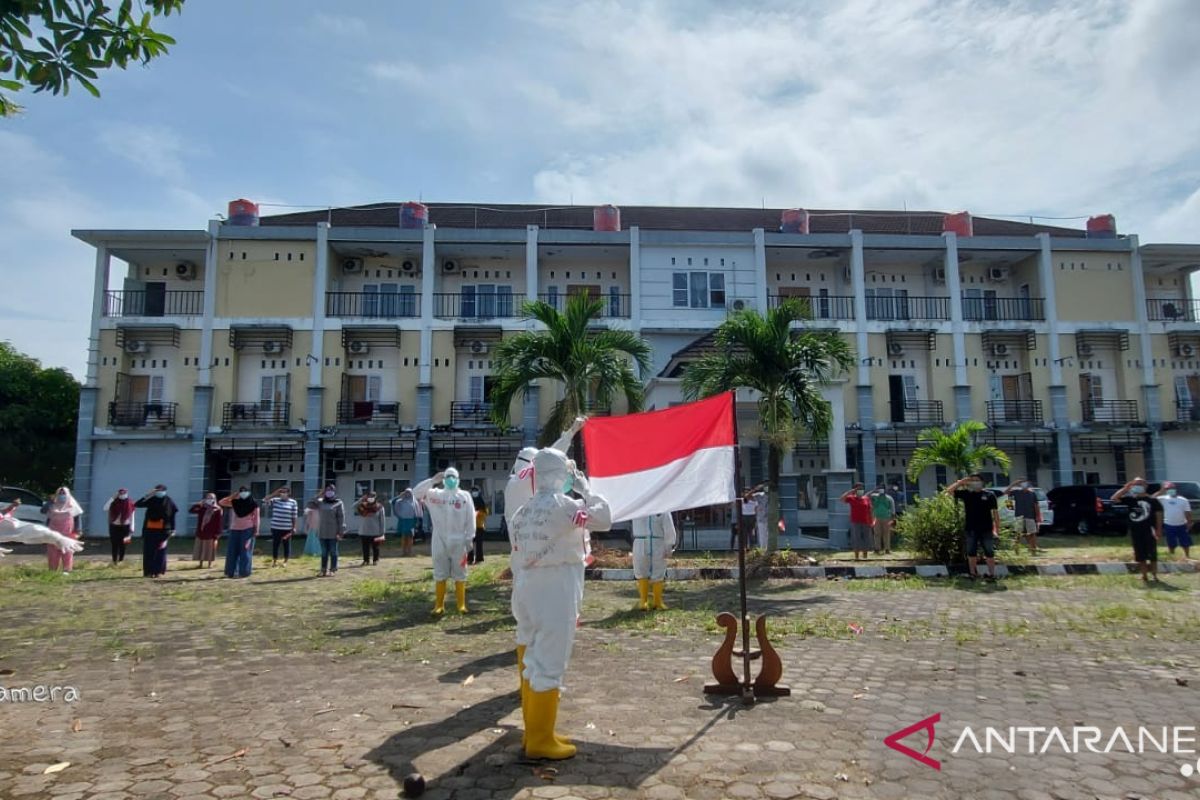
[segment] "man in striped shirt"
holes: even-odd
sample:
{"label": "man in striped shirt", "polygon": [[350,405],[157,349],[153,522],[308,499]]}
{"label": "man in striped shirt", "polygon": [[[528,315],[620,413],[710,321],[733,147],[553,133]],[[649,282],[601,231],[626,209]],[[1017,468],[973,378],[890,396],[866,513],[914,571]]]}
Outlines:
{"label": "man in striped shirt", "polygon": [[266,498],[270,526],[272,535],[272,565],[276,565],[281,543],[284,551],[284,565],[290,560],[291,540],[296,531],[298,515],[298,507],[296,501],[290,497],[289,487],[285,485],[277,489]]}

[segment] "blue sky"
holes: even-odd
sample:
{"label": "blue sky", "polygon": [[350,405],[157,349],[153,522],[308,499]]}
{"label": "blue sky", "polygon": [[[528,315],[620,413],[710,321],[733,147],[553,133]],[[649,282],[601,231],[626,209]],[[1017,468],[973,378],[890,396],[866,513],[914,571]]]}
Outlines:
{"label": "blue sky", "polygon": [[25,115],[0,122],[0,336],[48,364],[84,374],[93,259],[91,249],[69,238],[70,228],[199,228],[230,199],[243,196],[266,203],[320,206],[414,199],[491,202],[592,202],[930,209],[1069,217],[1114,212],[1120,229],[1151,241],[1200,241],[1200,112],[1195,101],[1200,78],[1200,4],[1189,0],[1034,2],[869,1],[748,3],[591,0],[567,4],[455,2],[423,5],[371,0],[336,5],[298,0],[190,0],[184,13],[161,24],[179,41],[169,56],[146,67],[103,74],[99,101],[79,90],[66,98],[24,94]]}

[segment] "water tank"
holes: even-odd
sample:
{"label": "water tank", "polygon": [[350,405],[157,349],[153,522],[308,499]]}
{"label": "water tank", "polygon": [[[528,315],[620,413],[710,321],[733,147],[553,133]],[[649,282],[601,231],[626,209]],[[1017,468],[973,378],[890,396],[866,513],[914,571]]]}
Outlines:
{"label": "water tank", "polygon": [[969,237],[973,236],[973,221],[969,212],[964,211],[956,213],[943,215],[943,232],[953,232],[962,237]]}
{"label": "water tank", "polygon": [[237,199],[229,202],[228,207],[228,224],[242,226],[259,226],[259,205],[246,199]]}
{"label": "water tank", "polygon": [[593,213],[593,231],[608,231],[613,232],[621,230],[620,208],[612,205],[595,206]]}
{"label": "water tank", "polygon": [[1117,234],[1114,215],[1110,214],[1091,216],[1087,221],[1086,228],[1086,232],[1087,238],[1104,239],[1115,239]]}
{"label": "water tank", "polygon": [[809,234],[809,213],[804,209],[786,209],[782,211],[781,220],[780,231],[784,233]]}
{"label": "water tank", "polygon": [[401,205],[400,214],[400,227],[404,229],[422,229],[427,224],[429,219],[427,206],[418,202],[406,202]]}

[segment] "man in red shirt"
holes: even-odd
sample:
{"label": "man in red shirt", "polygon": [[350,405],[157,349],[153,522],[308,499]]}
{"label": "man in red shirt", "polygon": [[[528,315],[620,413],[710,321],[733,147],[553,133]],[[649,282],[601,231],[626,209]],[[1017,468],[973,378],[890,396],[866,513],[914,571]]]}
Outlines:
{"label": "man in red shirt", "polygon": [[866,495],[863,483],[856,483],[852,488],[841,496],[841,501],[850,506],[850,522],[849,531],[850,547],[854,552],[855,560],[868,558],[868,552],[871,546],[874,521],[871,499]]}

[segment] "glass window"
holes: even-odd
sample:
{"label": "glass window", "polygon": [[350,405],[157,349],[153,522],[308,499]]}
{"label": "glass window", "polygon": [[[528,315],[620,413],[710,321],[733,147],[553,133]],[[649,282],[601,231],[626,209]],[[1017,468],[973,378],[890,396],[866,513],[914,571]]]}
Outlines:
{"label": "glass window", "polygon": [[717,308],[724,307],[725,299],[724,274],[720,273],[709,273],[710,303],[712,307]]}
{"label": "glass window", "polygon": [[513,292],[511,286],[497,286],[497,315],[501,317],[509,317],[513,316]]}
{"label": "glass window", "polygon": [[471,285],[463,285],[460,296],[461,300],[459,314],[460,317],[472,317],[476,315],[476,297],[475,286]]}
{"label": "glass window", "polygon": [[562,311],[559,301],[559,290],[557,286],[547,286],[545,301],[556,310]]}
{"label": "glass window", "polygon": [[609,305],[608,316],[613,317],[618,317],[622,316],[621,309],[621,302],[620,287],[616,286],[609,286]]}
{"label": "glass window", "polygon": [[689,274],[689,305],[693,308],[708,308],[708,278],[707,273],[701,272],[693,272]]}
{"label": "glass window", "polygon": [[496,285],[477,285],[476,290],[477,299],[476,306],[476,315],[481,318],[488,317],[496,317]]}
{"label": "glass window", "polygon": [[688,307],[688,274],[683,272],[677,272],[673,274],[673,284],[672,288],[673,300],[673,306],[678,307]]}
{"label": "glass window", "polygon": [[380,284],[380,289],[379,308],[380,316],[390,318],[397,316],[399,307],[398,296],[398,284],[392,283]]}
{"label": "glass window", "polygon": [[417,316],[416,309],[416,298],[415,287],[412,285],[404,285],[400,287],[398,302],[398,315],[404,317],[412,317]]}
{"label": "glass window", "polygon": [[363,286],[362,311],[362,316],[378,316],[379,310],[379,286],[376,284],[367,284]]}

